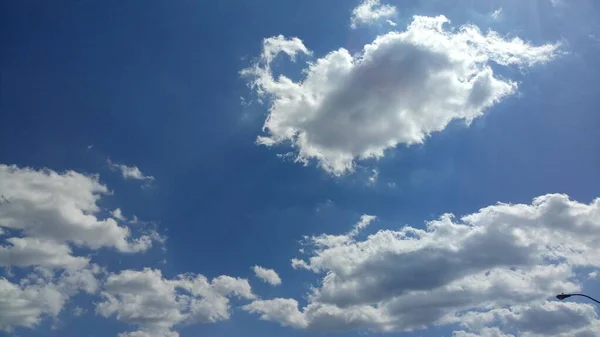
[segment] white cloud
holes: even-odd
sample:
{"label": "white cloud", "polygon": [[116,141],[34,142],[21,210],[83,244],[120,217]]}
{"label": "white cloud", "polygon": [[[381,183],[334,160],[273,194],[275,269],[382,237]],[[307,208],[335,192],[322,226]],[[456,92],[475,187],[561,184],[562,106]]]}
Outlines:
{"label": "white cloud", "polygon": [[13,266],[20,267],[37,266],[53,268],[60,268],[79,269],[85,267],[89,262],[89,258],[72,256],[71,248],[65,244],[58,244],[51,241],[46,241],[29,237],[22,238],[12,237],[5,240],[11,245],[0,245],[0,266],[7,267]]}
{"label": "white cloud", "polygon": [[[395,6],[389,5],[382,5],[379,0],[365,0],[353,9],[351,19],[351,28],[357,28],[358,25],[367,24],[371,24],[380,20],[384,19],[388,19],[397,15],[397,10]],[[391,20],[386,20],[389,22]]]}
{"label": "white cloud", "polygon": [[278,274],[273,269],[269,269],[261,267],[261,266],[256,265],[252,268],[256,276],[265,282],[270,284],[271,285],[280,285],[282,282]]}
{"label": "white cloud", "polygon": [[305,316],[298,311],[298,302],[293,299],[286,299],[278,298],[271,300],[257,300],[243,307],[246,311],[253,313],[258,313],[261,315],[261,319],[269,321],[275,321],[280,323],[284,326],[288,326],[298,328],[305,328],[308,324]]}
{"label": "white cloud", "polygon": [[[574,201],[561,194],[549,194],[535,198],[531,204],[497,204],[458,219],[449,214],[427,223],[426,230],[407,226],[397,230],[381,230],[360,241],[352,234],[305,237],[306,244],[312,247],[307,261],[295,259],[293,265],[310,270],[323,277],[307,295],[308,304],[300,309],[296,300],[279,298],[268,300],[257,300],[243,308],[248,311],[259,314],[261,318],[297,328],[330,331],[352,329],[369,329],[381,331],[396,331],[420,329],[436,325],[461,324],[466,330],[456,332],[455,336],[510,336],[517,330],[522,332],[521,336],[567,336],[564,324],[585,336],[600,328],[600,321],[593,306],[546,301],[557,293],[581,291],[581,280],[577,280],[578,268],[597,268],[600,264],[600,198],[587,204]],[[362,225],[355,225],[352,233]]]}
{"label": "white cloud", "polygon": [[76,306],[72,311],[73,316],[78,317],[82,316],[83,315],[87,312],[87,310],[79,306]]}
{"label": "white cloud", "polygon": [[295,150],[296,161],[306,163],[313,159],[327,171],[337,175],[354,171],[355,160],[383,157],[385,150],[398,146],[423,143],[431,133],[442,131],[453,120],[462,120],[468,123],[483,114],[486,110],[517,90],[517,83],[494,75],[491,65],[527,67],[550,61],[557,55],[558,44],[534,46],[518,38],[507,40],[492,30],[484,34],[475,26],[467,25],[451,30],[443,29],[448,20],[444,16],[432,17],[416,16],[405,31],[388,33],[377,37],[373,42],[364,46],[362,52],[354,55],[344,48],[332,51],[323,57],[310,62],[303,71],[304,79],[295,82],[289,77],[282,74],[275,77],[271,68],[273,59],[281,53],[295,57],[299,54],[310,54],[309,50],[298,38],[286,39],[281,36],[264,39],[262,55],[256,63],[240,73],[260,97],[268,100],[269,112],[263,128],[265,134],[257,138],[257,144],[269,146],[290,143]]}
{"label": "white cloud", "polygon": [[184,274],[172,279],[163,278],[161,271],[147,268],[141,271],[127,270],[108,276],[102,294],[104,300],[97,304],[96,312],[101,315],[107,317],[115,315],[118,320],[138,326],[140,330],[123,334],[121,336],[177,336],[176,332],[171,331],[173,327],[179,324],[204,323],[211,323],[230,319],[229,297],[234,296],[247,299],[254,299],[248,280],[224,276],[216,277],[210,282],[202,275]]}
{"label": "white cloud", "polygon": [[503,11],[502,8],[498,8],[498,9],[494,11],[491,15],[493,20],[499,20],[502,16]]}
{"label": "white cloud", "polygon": [[148,176],[144,175],[138,167],[134,166],[129,166],[122,164],[118,164],[113,162],[109,159],[107,159],[107,163],[110,169],[115,171],[119,171],[124,179],[129,180],[127,179],[140,180],[144,180],[148,182],[156,180],[153,176]]}
{"label": "white cloud", "polygon": [[372,175],[368,178],[369,182],[369,183],[373,184],[376,183],[379,175],[379,171],[376,169],[372,169]]}
{"label": "white cloud", "polygon": [[55,275],[47,270],[38,270],[24,278],[17,284],[0,277],[0,331],[13,331],[14,327],[23,327],[32,328],[40,323],[44,316],[56,318],[70,297],[82,291],[89,293],[96,292],[98,285],[95,275],[101,272],[97,266],[90,266],[89,268],[72,271],[65,271],[59,275]]}
{"label": "white cloud", "polygon": [[588,273],[588,279],[594,279],[598,277],[598,271],[595,271]]}
{"label": "white cloud", "polygon": [[472,330],[485,330],[488,326],[501,324],[507,331],[519,331],[520,335],[525,337],[550,336],[562,337],[579,336],[595,336],[600,329],[600,321],[594,306],[589,304],[553,301],[527,306],[518,305],[508,308],[493,309],[485,312],[470,312],[460,318],[462,325]]}
{"label": "white cloud", "polygon": [[4,267],[8,276],[16,268],[22,269],[20,275],[28,275],[15,282],[0,277],[0,330],[10,331],[16,327],[34,327],[47,317],[56,319],[67,301],[78,292],[95,293],[99,287],[98,277],[103,274],[103,269],[90,262],[90,257],[74,255],[72,246],[86,249],[113,248],[121,252],[136,252],[148,249],[154,240],[163,240],[154,232],[133,239],[129,227],[121,225],[113,218],[102,219],[97,216],[102,212],[98,204],[102,196],[109,193],[107,187],[99,183],[98,178],[71,171],[60,173],[49,170],[38,170],[0,165],[0,227],[5,235],[0,242],[0,267]]}
{"label": "white cloud", "polygon": [[122,212],[120,208],[116,208],[115,210],[111,211],[111,216],[116,219],[121,221],[125,221],[127,219],[123,216]]}
{"label": "white cloud", "polygon": [[104,247],[112,247],[122,252],[137,252],[146,250],[151,247],[153,240],[157,238],[155,232],[132,239],[130,228],[120,225],[114,218],[101,219],[97,215],[101,210],[97,204],[101,197],[109,193],[108,188],[100,183],[96,176],[88,176],[70,170],[62,174],[49,170],[36,170],[0,164],[0,193],[4,201],[0,203],[0,226],[22,232],[24,236],[50,242],[48,245],[72,243],[76,245],[93,249]]}

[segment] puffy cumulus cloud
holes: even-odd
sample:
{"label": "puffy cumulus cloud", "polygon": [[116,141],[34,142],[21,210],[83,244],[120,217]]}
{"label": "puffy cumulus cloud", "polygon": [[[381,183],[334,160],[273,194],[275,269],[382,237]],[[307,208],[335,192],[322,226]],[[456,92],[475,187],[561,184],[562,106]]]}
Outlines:
{"label": "puffy cumulus cloud", "polygon": [[23,327],[32,328],[40,323],[44,316],[56,318],[70,297],[80,292],[95,293],[99,287],[96,277],[102,270],[97,266],[93,265],[85,269],[66,271],[59,275],[47,270],[38,270],[21,279],[19,283],[14,283],[0,276],[0,331],[10,332],[16,327]]}
{"label": "puffy cumulus cloud", "polygon": [[261,267],[261,266],[256,265],[252,268],[256,276],[265,282],[271,285],[279,285],[282,283],[281,279],[277,273],[273,269],[269,269]]}
{"label": "puffy cumulus cloud", "polygon": [[15,266],[19,267],[38,266],[52,268],[60,268],[79,269],[85,267],[89,262],[89,258],[72,256],[71,248],[65,244],[58,244],[51,241],[46,241],[35,238],[25,237],[26,238],[12,237],[5,240],[10,245],[0,245],[0,266],[7,267]]}
{"label": "puffy cumulus cloud", "polygon": [[483,312],[470,312],[459,318],[460,323],[471,330],[482,330],[489,329],[488,325],[502,325],[505,330],[512,332],[516,335],[526,337],[532,337],[555,336],[559,337],[578,336],[595,336],[600,329],[600,321],[593,305],[579,303],[559,302],[554,301],[528,306],[519,305],[508,308],[501,308]]}
{"label": "puffy cumulus cloud", "polygon": [[453,120],[462,120],[468,123],[480,116],[490,107],[516,92],[518,83],[494,75],[491,65],[529,67],[552,60],[558,53],[558,44],[535,46],[518,38],[507,39],[492,31],[483,34],[476,26],[466,25],[453,30],[443,28],[448,21],[444,16],[430,17],[416,16],[404,31],[395,31],[379,36],[371,43],[364,46],[362,52],[352,55],[348,50],[341,48],[310,62],[303,71],[304,77],[296,82],[284,74],[273,76],[272,61],[279,54],[294,56],[311,53],[299,38],[286,39],[281,36],[265,39],[261,56],[256,63],[240,72],[259,96],[268,100],[269,112],[262,130],[266,133],[257,138],[257,144],[269,146],[290,143],[295,150],[296,160],[303,163],[314,160],[327,171],[337,175],[354,171],[355,160],[383,157],[385,150],[398,146],[423,143],[431,133],[441,131]]}
{"label": "puffy cumulus cloud", "polygon": [[389,5],[382,5],[379,0],[365,0],[353,9],[351,19],[351,28],[357,28],[358,25],[365,24],[371,24],[380,20],[387,19],[397,16],[397,10],[395,6]]}
{"label": "puffy cumulus cloud", "polygon": [[19,275],[27,275],[17,280],[0,278],[0,330],[10,331],[16,327],[32,328],[41,322],[45,317],[56,318],[71,297],[81,292],[92,294],[98,291],[100,279],[104,273],[102,268],[91,263],[89,256],[77,256],[73,253],[72,245],[87,249],[111,248],[128,253],[143,251],[151,247],[153,240],[163,240],[154,232],[133,239],[129,227],[118,224],[119,218],[99,218],[101,210],[97,204],[101,197],[109,193],[108,188],[100,183],[97,177],[85,175],[72,171],[60,173],[49,170],[37,170],[0,164],[0,225],[3,235],[0,239],[0,266],[8,271],[14,268],[20,269]]}
{"label": "puffy cumulus cloud", "polygon": [[322,277],[307,295],[308,303],[301,308],[295,299],[256,300],[243,308],[258,315],[263,319],[298,328],[330,331],[334,330],[363,329],[382,331],[400,331],[422,329],[435,325],[462,325],[464,330],[455,332],[455,336],[562,336],[569,327],[583,336],[600,328],[600,322],[593,307],[574,303],[547,302],[548,298],[558,293],[581,291],[581,280],[577,279],[580,270],[600,266],[600,198],[587,204],[571,200],[567,195],[549,194],[535,198],[531,204],[496,204],[457,219],[452,214],[444,214],[438,219],[427,223],[424,229],[406,226],[396,230],[381,230],[361,240],[357,235],[365,222],[365,216],[348,234],[305,237],[304,244],[308,259],[294,259],[292,263],[297,268],[307,269]]}
{"label": "puffy cumulus cloud", "polygon": [[136,180],[143,180],[148,182],[156,180],[153,176],[148,176],[144,175],[138,167],[134,166],[129,166],[122,164],[118,164],[113,162],[109,159],[107,159],[107,163],[110,169],[114,171],[119,171],[124,179],[127,180],[131,179]]}
{"label": "puffy cumulus cloud", "polygon": [[[158,236],[155,232],[132,239],[129,227],[120,225],[116,219],[110,217],[103,219],[96,216],[101,210],[97,204],[101,197],[109,193],[108,188],[100,183],[96,176],[90,176],[72,171],[68,171],[61,174],[50,170],[36,170],[0,164],[0,194],[3,198],[0,202],[0,226],[6,228],[22,232],[23,236],[34,238],[54,244],[64,244],[69,242],[79,246],[95,249],[103,247],[112,247],[121,252],[137,252],[147,250]],[[17,248],[11,248],[15,253]]]}
{"label": "puffy cumulus cloud", "polygon": [[126,270],[108,277],[102,290],[103,301],[97,304],[96,312],[101,315],[107,317],[114,315],[118,320],[140,327],[138,331],[121,334],[128,337],[155,336],[178,336],[172,329],[176,324],[211,323],[230,319],[229,297],[234,296],[246,299],[254,299],[255,297],[247,280],[228,276],[220,276],[210,281],[202,275],[184,274],[172,279],[164,278],[160,270],[146,269],[140,271]]}

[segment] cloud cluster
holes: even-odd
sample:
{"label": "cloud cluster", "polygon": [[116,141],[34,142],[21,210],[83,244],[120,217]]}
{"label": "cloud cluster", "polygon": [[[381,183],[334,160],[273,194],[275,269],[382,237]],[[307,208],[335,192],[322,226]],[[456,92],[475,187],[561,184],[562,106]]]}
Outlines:
{"label": "cloud cluster", "polygon": [[14,283],[0,276],[0,331],[11,332],[16,326],[32,328],[40,323],[44,316],[57,317],[70,297],[80,292],[91,294],[96,292],[99,287],[97,277],[103,271],[96,265],[90,265],[85,268],[55,272],[51,270],[41,268],[35,270],[22,279],[18,283]]}
{"label": "cloud cluster", "polygon": [[497,204],[458,219],[448,213],[428,223],[425,230],[407,226],[397,230],[381,230],[362,240],[356,240],[357,225],[350,233],[342,235],[322,235],[305,239],[311,248],[308,260],[294,260],[293,264],[323,276],[318,285],[307,294],[308,304],[301,309],[295,299],[256,300],[243,309],[259,314],[262,319],[279,322],[283,325],[318,330],[369,329],[383,331],[414,330],[436,325],[461,324],[466,330],[457,332],[457,336],[494,336],[492,326],[502,326],[502,333],[526,336],[560,336],[567,331],[581,331],[581,337],[599,329],[600,321],[594,308],[582,304],[547,302],[548,298],[560,292],[581,291],[581,285],[575,274],[581,268],[600,269],[600,198],[588,204],[577,202],[562,194],[549,194],[535,198],[531,204]]}
{"label": "cloud cluster", "polygon": [[138,326],[139,330],[122,334],[121,336],[133,337],[152,336],[179,336],[172,329],[176,324],[209,323],[230,319],[229,296],[235,296],[246,299],[255,299],[247,280],[225,276],[220,276],[210,281],[202,275],[184,274],[172,279],[164,278],[160,270],[146,269],[140,271],[126,270],[108,277],[102,292],[103,301],[97,304],[96,312],[105,317],[115,315],[118,320]]}
{"label": "cloud cluster", "polygon": [[395,6],[389,5],[382,5],[379,0],[365,0],[354,9],[353,9],[351,17],[351,28],[356,28],[360,25],[367,24],[371,24],[376,22],[380,20],[394,18],[397,14],[397,10]]}
{"label": "cloud cluster", "polygon": [[90,176],[71,171],[60,173],[49,170],[37,170],[0,164],[0,226],[2,237],[0,243],[0,266],[7,269],[20,268],[27,276],[14,283],[6,278],[0,278],[0,298],[7,300],[0,303],[0,330],[10,330],[17,326],[32,327],[40,322],[44,316],[56,317],[70,297],[81,291],[95,293],[99,286],[96,278],[103,270],[91,262],[88,256],[74,256],[72,247],[94,250],[108,248],[125,253],[141,252],[150,248],[155,240],[162,240],[154,231],[134,238],[130,228],[119,223],[119,219],[99,217],[102,212],[97,202],[109,192],[106,186],[102,185],[96,176]]}
{"label": "cloud cluster", "polygon": [[404,31],[394,31],[377,37],[372,43],[365,45],[360,53],[353,55],[343,47],[311,62],[303,71],[304,78],[296,82],[284,74],[273,76],[272,62],[280,53],[294,58],[298,55],[310,55],[310,50],[297,38],[286,39],[282,35],[263,40],[263,51],[256,63],[241,72],[258,95],[269,104],[268,116],[263,127],[265,134],[257,138],[257,144],[269,146],[290,143],[296,152],[296,160],[305,163],[313,159],[328,172],[338,175],[353,171],[356,160],[383,157],[384,151],[402,144],[407,145],[423,143],[431,133],[442,131],[452,120],[462,120],[467,123],[480,116],[490,107],[516,92],[518,83],[495,75],[491,65],[529,67],[550,61],[557,55],[558,44],[535,46],[518,38],[507,39],[492,31],[483,34],[476,26],[466,25],[451,29],[445,29],[448,19],[443,16],[432,17],[416,16]]}

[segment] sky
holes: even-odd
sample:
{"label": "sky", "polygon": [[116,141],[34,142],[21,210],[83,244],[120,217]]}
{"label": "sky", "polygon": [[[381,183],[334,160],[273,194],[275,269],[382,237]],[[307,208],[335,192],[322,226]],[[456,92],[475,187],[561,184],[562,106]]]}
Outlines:
{"label": "sky", "polygon": [[588,337],[600,335],[600,308],[584,298],[555,299],[555,294],[578,292],[600,297],[600,114],[600,3],[594,0],[468,1],[417,0],[195,1],[1,1],[0,7],[0,336],[157,337],[227,336]]}

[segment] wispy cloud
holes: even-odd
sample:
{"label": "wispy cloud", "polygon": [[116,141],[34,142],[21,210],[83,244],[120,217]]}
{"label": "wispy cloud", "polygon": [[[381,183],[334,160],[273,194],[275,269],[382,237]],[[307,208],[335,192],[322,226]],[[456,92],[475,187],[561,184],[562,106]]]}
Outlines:
{"label": "wispy cloud", "polygon": [[119,171],[125,180],[141,180],[149,182],[156,180],[153,176],[148,175],[144,175],[140,169],[136,166],[128,166],[123,164],[119,164],[115,163],[109,159],[107,159],[107,163],[110,169],[114,171]]}
{"label": "wispy cloud", "polygon": [[503,12],[502,8],[499,8],[493,12],[492,15],[491,15],[494,20],[499,20],[502,16],[502,12]]}

